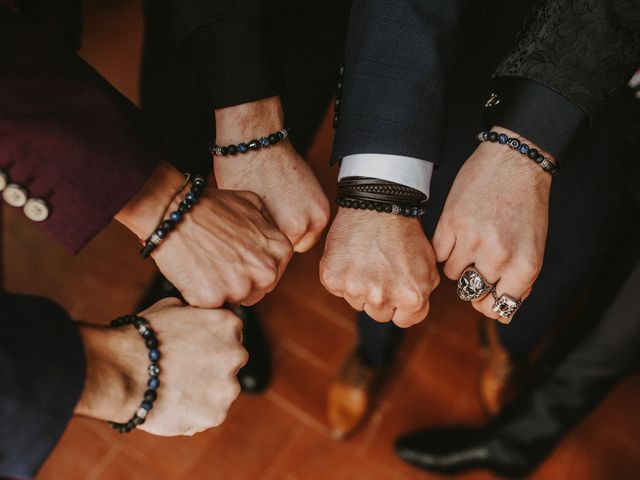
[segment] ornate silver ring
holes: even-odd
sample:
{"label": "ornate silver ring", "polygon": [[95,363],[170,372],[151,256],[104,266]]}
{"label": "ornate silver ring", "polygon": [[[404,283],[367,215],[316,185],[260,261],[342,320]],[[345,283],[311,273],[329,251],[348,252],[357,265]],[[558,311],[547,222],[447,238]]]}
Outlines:
{"label": "ornate silver ring", "polygon": [[473,301],[478,300],[484,297],[493,289],[494,285],[486,281],[482,275],[472,265],[465,268],[458,281],[457,290],[458,297],[465,301]]}
{"label": "ornate silver ring", "polygon": [[506,294],[502,294],[499,298],[496,291],[494,287],[491,291],[494,301],[494,305],[492,311],[498,314],[502,317],[508,319],[514,315],[522,303],[522,299],[516,299]]}

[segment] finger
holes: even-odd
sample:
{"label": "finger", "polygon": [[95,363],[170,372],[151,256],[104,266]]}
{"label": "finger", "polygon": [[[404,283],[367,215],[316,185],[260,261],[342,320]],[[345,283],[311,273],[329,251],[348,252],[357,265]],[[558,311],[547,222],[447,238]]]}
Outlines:
{"label": "finger", "polygon": [[392,318],[393,323],[402,328],[407,328],[420,322],[424,320],[427,316],[429,312],[430,306],[429,302],[427,302],[424,308],[417,311],[412,311],[405,309],[401,308],[397,308]]}
{"label": "finger", "polygon": [[302,253],[306,252],[312,248],[317,242],[321,236],[322,230],[318,230],[314,231],[307,231],[298,241],[294,246],[294,251],[298,253]]}
{"label": "finger", "polygon": [[474,259],[474,252],[464,246],[461,242],[457,242],[454,247],[453,250],[443,266],[443,271],[446,277],[457,282],[465,268],[472,264]]}
{"label": "finger", "polygon": [[236,194],[251,204],[264,215],[268,215],[270,218],[270,215],[265,205],[260,196],[253,192],[247,191],[237,191]]}
{"label": "finger", "polygon": [[[524,300],[529,293],[534,280],[524,272],[512,267],[505,270],[502,274],[500,279],[495,286],[495,291],[498,298],[504,294],[517,300]],[[504,318],[492,310],[496,302],[493,295],[489,295],[480,300],[471,303],[475,309],[479,311],[489,318],[498,319],[501,323],[508,324],[512,320],[513,315],[508,318]]]}
{"label": "finger", "polygon": [[432,242],[432,245],[436,254],[437,262],[441,263],[447,261],[450,257],[456,243],[456,237],[453,230],[445,225],[443,220],[441,219],[438,224],[435,231]]}
{"label": "finger", "polygon": [[373,305],[369,303],[365,303],[363,307],[365,312],[372,318],[377,321],[382,323],[391,321],[394,315],[396,308],[392,305]]}
{"label": "finger", "polygon": [[357,311],[363,311],[364,309],[365,301],[364,296],[359,296],[355,297],[345,294],[344,294],[343,298]]}

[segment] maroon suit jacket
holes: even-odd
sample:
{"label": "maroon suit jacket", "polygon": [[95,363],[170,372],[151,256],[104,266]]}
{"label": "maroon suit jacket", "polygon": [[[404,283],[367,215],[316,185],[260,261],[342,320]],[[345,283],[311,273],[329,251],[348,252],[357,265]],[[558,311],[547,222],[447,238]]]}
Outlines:
{"label": "maroon suit jacket", "polygon": [[[136,108],[78,57],[53,41],[32,31],[12,13],[0,6],[0,169],[9,175],[10,181],[27,189],[30,196],[45,200],[50,208],[50,216],[39,225],[70,251],[76,252],[104,227],[150,176],[160,157],[149,148]],[[0,478],[32,478],[65,429],[83,388],[85,373],[85,360],[82,342],[76,326],[64,311],[46,299],[8,294],[0,291]]]}
{"label": "maroon suit jacket", "polygon": [[0,169],[9,174],[12,182],[26,187],[33,197],[45,199],[51,209],[50,217],[40,225],[70,251],[76,252],[110,221],[116,212],[137,192],[156,166],[159,156],[151,151],[136,108],[97,73],[78,57],[55,44],[49,39],[35,34],[19,22],[14,14],[0,8]]}

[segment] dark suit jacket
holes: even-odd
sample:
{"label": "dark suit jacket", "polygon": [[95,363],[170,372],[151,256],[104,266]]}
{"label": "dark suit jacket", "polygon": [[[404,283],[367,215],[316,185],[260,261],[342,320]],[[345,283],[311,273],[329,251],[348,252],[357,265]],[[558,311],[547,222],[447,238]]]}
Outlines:
{"label": "dark suit jacket", "polygon": [[[467,40],[478,36],[477,32],[482,31],[488,45],[500,38],[509,45],[513,40],[505,35],[512,27],[512,19],[503,18],[504,28],[491,29],[480,21],[473,25],[474,33],[458,30],[459,18],[478,3],[446,0],[427,2],[416,0],[354,0],[345,49],[345,61],[333,157],[335,162],[347,155],[359,153],[377,153],[409,156],[440,163],[445,135],[445,110],[447,79],[457,48],[469,48]],[[571,141],[625,84],[640,63],[640,8],[637,0],[614,2],[603,0],[549,0],[538,3],[513,51],[497,69],[492,90],[501,100],[495,108],[487,109],[485,122],[488,126],[499,125],[515,131],[559,157]],[[496,18],[504,17],[505,7],[499,2],[485,0],[485,7]],[[523,1],[522,18],[531,10],[531,2]],[[488,80],[486,85],[469,85],[469,89],[487,89]]]}
{"label": "dark suit jacket", "polygon": [[[25,187],[31,195],[47,200],[51,210],[50,217],[39,225],[72,252],[77,251],[99,232],[138,190],[150,175],[160,157],[149,149],[134,107],[83,61],[52,41],[33,32],[12,13],[0,7],[0,169],[9,174],[11,181]],[[44,299],[12,295],[0,292],[0,476],[32,478],[57,441],[71,416],[84,383],[84,356],[82,344],[74,323],[59,307]]]}

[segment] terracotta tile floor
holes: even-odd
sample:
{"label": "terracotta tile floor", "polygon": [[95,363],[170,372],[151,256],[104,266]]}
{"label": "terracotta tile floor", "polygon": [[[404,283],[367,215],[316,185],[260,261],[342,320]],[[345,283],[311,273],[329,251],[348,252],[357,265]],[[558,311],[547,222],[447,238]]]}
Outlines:
{"label": "terracotta tile floor", "polygon": [[[241,396],[222,427],[190,438],[156,438],[141,432],[119,437],[99,421],[75,419],[40,474],[38,480],[154,480],[158,479],[291,480],[400,480],[438,478],[407,467],[394,457],[391,447],[394,437],[409,429],[460,422],[482,423],[483,419],[474,389],[479,363],[476,328],[478,319],[471,309],[457,301],[451,284],[444,283],[433,299],[430,321],[411,330],[401,354],[398,367],[366,428],[347,443],[336,443],[329,438],[324,427],[325,390],[331,377],[354,341],[354,317],[346,303],[327,294],[319,283],[317,268],[321,247],[295,258],[278,288],[260,306],[273,345],[275,376],[272,387],[259,397]],[[151,264],[138,260],[136,240],[118,225],[112,225],[78,256],[70,257],[13,210],[5,210],[4,243],[6,284],[10,290],[48,295],[64,305],[75,317],[100,322],[131,310],[154,272]],[[636,413],[640,394],[640,376],[633,376],[617,388],[598,410],[565,439],[548,461],[531,478],[539,480],[640,479],[640,416]],[[131,98],[136,100],[136,72],[140,49],[140,4],[133,1],[91,1],[86,5],[87,24],[83,55]],[[330,193],[334,173],[326,166],[332,137],[328,117],[307,157]],[[460,476],[465,479],[493,479],[484,471]]]}

